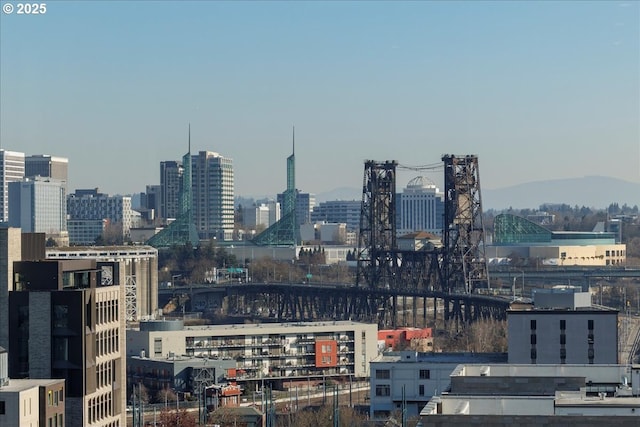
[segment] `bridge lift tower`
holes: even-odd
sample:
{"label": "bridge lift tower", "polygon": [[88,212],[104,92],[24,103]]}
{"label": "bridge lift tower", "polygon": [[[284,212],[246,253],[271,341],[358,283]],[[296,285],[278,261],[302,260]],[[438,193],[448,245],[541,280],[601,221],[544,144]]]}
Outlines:
{"label": "bridge lift tower", "polygon": [[444,164],[445,202],[445,212],[443,236],[444,251],[443,256],[443,279],[445,290],[451,293],[473,293],[474,289],[490,287],[488,271],[488,265],[485,253],[484,226],[483,222],[478,159],[476,155],[467,155],[463,157],[458,157],[454,155],[446,155],[441,158]]}

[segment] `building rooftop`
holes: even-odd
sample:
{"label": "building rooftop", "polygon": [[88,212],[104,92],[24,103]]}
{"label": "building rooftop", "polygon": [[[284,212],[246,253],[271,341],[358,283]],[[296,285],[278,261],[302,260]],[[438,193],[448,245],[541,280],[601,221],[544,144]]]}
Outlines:
{"label": "building rooftop", "polygon": [[399,362],[420,363],[428,362],[429,363],[458,363],[462,364],[467,363],[507,363],[508,359],[507,353],[473,353],[469,352],[449,353],[400,351],[402,352],[386,352],[376,357],[372,362],[391,363]]}
{"label": "building rooftop", "polygon": [[48,386],[66,381],[63,379],[10,379],[8,384],[4,386],[0,386],[0,392],[19,392],[31,389],[31,388],[43,386]]}

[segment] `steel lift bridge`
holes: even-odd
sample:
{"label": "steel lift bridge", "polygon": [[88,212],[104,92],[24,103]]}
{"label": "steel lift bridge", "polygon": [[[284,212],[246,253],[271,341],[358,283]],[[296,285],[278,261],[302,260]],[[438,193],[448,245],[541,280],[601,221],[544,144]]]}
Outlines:
{"label": "steel lift bridge", "polygon": [[510,301],[479,294],[478,289],[490,289],[487,261],[484,252],[484,231],[477,155],[460,156],[446,155],[441,158],[444,164],[445,204],[443,239],[443,247],[430,247],[420,250],[399,250],[396,240],[396,169],[429,170],[440,169],[442,165],[430,165],[415,167],[400,166],[394,161],[366,161],[365,166],[356,277],[356,288],[370,291],[369,298],[357,300],[360,306],[350,308],[355,313],[368,313],[372,318],[376,312],[378,324],[396,326],[399,307],[406,308],[407,297],[413,302],[411,312],[416,313],[418,300],[422,298],[424,311],[428,299],[433,298],[433,307],[437,307],[438,300],[443,304],[444,320],[467,323],[479,318],[491,317],[500,319],[504,318]]}

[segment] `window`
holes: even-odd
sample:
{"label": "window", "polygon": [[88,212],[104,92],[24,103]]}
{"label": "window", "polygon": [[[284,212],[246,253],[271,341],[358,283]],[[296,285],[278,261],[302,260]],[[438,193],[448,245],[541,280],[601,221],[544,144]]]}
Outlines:
{"label": "window", "polygon": [[421,396],[424,396],[425,392],[425,386],[423,385],[419,385],[419,393],[417,393]]}
{"label": "window", "polygon": [[594,328],[594,320],[590,319],[588,321],[588,328],[589,330],[593,330]]}
{"label": "window", "polygon": [[562,319],[564,320],[560,320],[560,329],[562,330],[566,329],[566,320]]}
{"label": "window", "polygon": [[160,338],[154,338],[154,356],[162,356],[162,339]]}
{"label": "window", "polygon": [[536,320],[531,320],[530,323],[530,329],[532,330],[536,330],[537,324]]}
{"label": "window", "polygon": [[566,334],[561,334],[560,337],[560,343],[561,345],[565,345],[566,343]]}
{"label": "window", "polygon": [[530,352],[532,363],[535,363],[535,361],[537,358],[537,350],[534,348],[532,348]]}
{"label": "window", "polygon": [[390,371],[388,370],[376,370],[376,379],[390,379]]}
{"label": "window", "polygon": [[532,345],[536,345],[537,343],[537,335],[535,334],[531,334],[530,337],[530,342]]}
{"label": "window", "polygon": [[390,385],[376,385],[376,396],[390,396]]}
{"label": "window", "polygon": [[5,413],[5,401],[1,400],[0,401],[0,415],[4,415]]}
{"label": "window", "polygon": [[429,379],[430,377],[430,370],[421,369],[419,372],[419,378],[422,379]]}

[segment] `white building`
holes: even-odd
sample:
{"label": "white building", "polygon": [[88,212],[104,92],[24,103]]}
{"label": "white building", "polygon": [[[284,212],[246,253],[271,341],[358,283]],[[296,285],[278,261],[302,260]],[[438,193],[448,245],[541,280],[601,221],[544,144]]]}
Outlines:
{"label": "white building", "polygon": [[261,226],[267,228],[277,222],[281,217],[280,203],[273,201],[268,201],[255,206],[248,206],[243,207],[243,219],[244,225],[250,228],[254,228]]}
{"label": "white building", "polygon": [[419,176],[409,182],[403,192],[397,195],[397,208],[398,214],[397,231],[398,235],[406,234],[417,231],[425,231],[437,235],[442,235],[444,210],[444,193],[440,191],[432,181],[423,176]]}
{"label": "white building", "polygon": [[451,375],[451,390],[433,398],[420,413],[422,425],[437,426],[464,425],[492,425],[496,426],[525,425],[565,426],[570,425],[593,426],[601,425],[636,426],[640,421],[640,367],[627,365],[592,365],[586,364],[568,365],[473,364],[459,365]]}
{"label": "white building", "polygon": [[223,241],[233,240],[234,220],[234,182],[233,163],[232,159],[224,157],[217,153],[208,151],[200,151],[197,156],[192,156],[192,218],[200,238],[204,240],[215,239]]}
{"label": "white building", "polygon": [[8,221],[9,215],[9,205],[8,184],[11,182],[21,182],[25,175],[25,155],[21,152],[7,151],[3,149],[0,149],[0,222],[4,222]]}
{"label": "white building", "polygon": [[238,382],[269,378],[275,380],[300,380],[336,377],[347,377],[364,378],[369,376],[369,363],[377,354],[377,325],[348,321],[250,324],[210,325],[170,328],[171,322],[141,322],[139,329],[127,329],[127,354],[131,356],[144,353],[149,357],[166,357],[173,354],[180,355],[225,358],[231,358],[237,361]]}
{"label": "white building", "polygon": [[432,397],[450,388],[450,375],[460,363],[506,363],[507,355],[503,353],[420,353],[412,351],[383,353],[371,362],[370,417],[374,419],[386,419],[393,412],[402,410],[403,396],[405,401],[407,418],[416,416]]}

